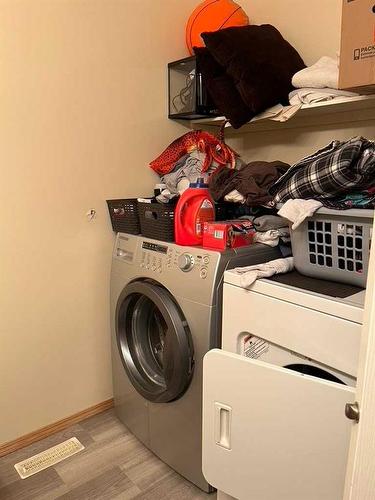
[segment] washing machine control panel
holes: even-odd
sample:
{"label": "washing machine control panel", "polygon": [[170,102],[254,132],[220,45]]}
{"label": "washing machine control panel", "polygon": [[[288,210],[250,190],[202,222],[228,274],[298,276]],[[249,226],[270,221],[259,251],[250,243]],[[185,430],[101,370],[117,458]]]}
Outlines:
{"label": "washing machine control panel", "polygon": [[142,244],[142,249],[140,267],[159,273],[162,273],[163,269],[163,262],[165,261],[165,257],[168,251],[168,247],[169,246],[153,242],[143,241]]}
{"label": "washing machine control panel", "polygon": [[210,265],[210,255],[205,253],[204,249],[197,248],[196,252],[192,252],[190,248],[186,250],[180,247],[170,248],[169,256],[167,259],[167,269],[178,269],[186,273],[194,270],[202,280],[207,278]]}
{"label": "washing machine control panel", "polygon": [[141,254],[140,267],[158,273],[162,273],[165,271],[174,271],[179,270],[185,273],[195,270],[198,274],[199,278],[206,279],[209,273],[210,261],[210,255],[206,253],[203,249],[198,248],[193,252],[191,248],[184,248],[172,244],[170,245],[157,242],[143,241],[141,248]]}
{"label": "washing machine control panel", "polygon": [[143,241],[142,245],[142,249],[160,253],[162,254],[166,254],[168,251],[168,246],[157,243]]}

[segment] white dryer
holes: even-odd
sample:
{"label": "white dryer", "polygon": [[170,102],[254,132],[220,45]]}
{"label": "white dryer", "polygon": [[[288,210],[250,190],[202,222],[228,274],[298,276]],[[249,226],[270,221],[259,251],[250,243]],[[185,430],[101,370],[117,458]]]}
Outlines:
{"label": "white dryer", "polygon": [[226,271],[224,281],[222,350],[213,350],[206,354],[204,361],[203,388],[203,471],[207,480],[221,492],[241,500],[342,500],[351,423],[345,416],[345,404],[354,401],[354,397],[365,291],[355,287],[304,277],[295,272],[272,279],[256,281],[249,291],[239,287],[239,276],[232,271]]}

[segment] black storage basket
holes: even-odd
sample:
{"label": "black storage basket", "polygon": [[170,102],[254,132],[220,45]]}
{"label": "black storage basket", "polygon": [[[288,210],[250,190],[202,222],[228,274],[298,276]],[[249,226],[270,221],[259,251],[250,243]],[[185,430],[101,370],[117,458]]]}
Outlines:
{"label": "black storage basket", "polygon": [[140,228],[137,199],[134,198],[130,199],[123,199],[107,200],[108,208],[112,224],[112,227],[115,232],[120,232],[134,234],[140,234]]}
{"label": "black storage basket", "polygon": [[174,216],[176,204],[162,204],[155,202],[150,203],[138,202],[138,209],[140,221],[141,232],[143,236],[158,240],[173,242],[174,240]]}

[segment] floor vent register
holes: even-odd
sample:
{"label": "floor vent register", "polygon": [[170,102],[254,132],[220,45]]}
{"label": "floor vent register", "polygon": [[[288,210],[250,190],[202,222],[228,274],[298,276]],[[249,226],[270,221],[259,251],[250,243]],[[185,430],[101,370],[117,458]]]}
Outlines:
{"label": "floor vent register", "polygon": [[76,437],[73,437],[57,445],[16,464],[14,466],[21,478],[24,479],[60,462],[65,459],[70,457],[84,449],[84,447]]}

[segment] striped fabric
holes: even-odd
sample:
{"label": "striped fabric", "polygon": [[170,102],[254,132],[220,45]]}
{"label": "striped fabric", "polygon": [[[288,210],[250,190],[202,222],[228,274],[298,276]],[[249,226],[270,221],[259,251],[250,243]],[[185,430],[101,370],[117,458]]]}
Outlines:
{"label": "striped fabric", "polygon": [[274,203],[281,203],[291,199],[299,198],[306,199],[318,199],[325,205],[325,200],[334,199],[353,191],[360,191],[375,185],[375,142],[359,137],[355,137],[345,142],[334,141],[324,148],[294,164],[272,187],[270,191],[274,198]]}

